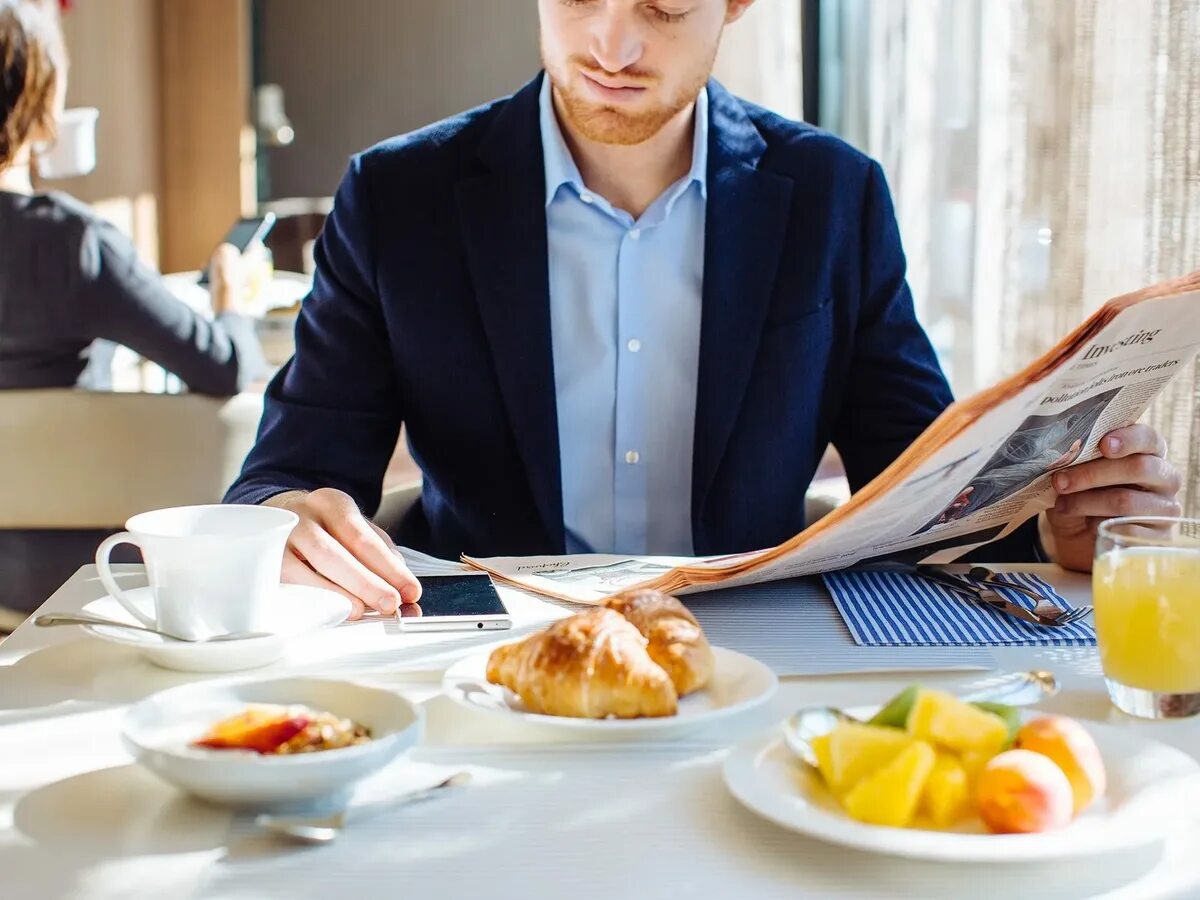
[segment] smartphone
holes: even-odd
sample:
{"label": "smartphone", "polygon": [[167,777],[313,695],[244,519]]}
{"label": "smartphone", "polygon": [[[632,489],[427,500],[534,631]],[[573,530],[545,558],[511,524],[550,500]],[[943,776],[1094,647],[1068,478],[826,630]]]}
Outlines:
{"label": "smartphone", "polygon": [[[233,225],[220,243],[229,243],[243,253],[256,241],[263,241],[272,229],[276,221],[275,213],[267,212],[263,216],[243,218]],[[210,274],[207,265],[199,276],[199,283],[205,285],[209,283]]]}
{"label": "smartphone", "polygon": [[513,621],[487,573],[475,575],[429,576],[420,578],[422,594],[419,604],[405,604],[400,607],[398,620],[401,631],[478,631],[510,629]]}

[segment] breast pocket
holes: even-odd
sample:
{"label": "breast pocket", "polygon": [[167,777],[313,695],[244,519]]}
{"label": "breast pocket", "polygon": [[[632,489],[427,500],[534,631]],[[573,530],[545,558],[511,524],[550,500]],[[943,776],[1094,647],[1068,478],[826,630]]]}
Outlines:
{"label": "breast pocket", "polygon": [[769,333],[778,329],[785,329],[798,323],[811,322],[819,319],[831,310],[833,302],[833,296],[827,296],[814,303],[784,307],[769,314],[764,324],[764,332]]}
{"label": "breast pocket", "polygon": [[759,370],[781,385],[787,384],[786,390],[806,392],[812,385],[802,385],[805,380],[814,379],[819,383],[824,381],[824,372],[829,363],[835,342],[832,298],[827,298],[803,311],[789,311],[786,317],[775,319],[767,318],[759,347]]}

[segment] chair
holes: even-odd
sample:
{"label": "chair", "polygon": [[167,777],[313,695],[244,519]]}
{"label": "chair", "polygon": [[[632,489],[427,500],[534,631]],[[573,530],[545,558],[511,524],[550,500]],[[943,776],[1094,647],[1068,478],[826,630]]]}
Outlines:
{"label": "chair", "polygon": [[10,608],[9,625],[14,611],[29,613],[94,553],[95,547],[106,536],[122,529],[124,521],[138,512],[161,507],[219,502],[253,444],[262,409],[262,395],[245,393],[224,401],[193,394],[175,395],[89,392],[69,389],[0,391],[0,605]]}

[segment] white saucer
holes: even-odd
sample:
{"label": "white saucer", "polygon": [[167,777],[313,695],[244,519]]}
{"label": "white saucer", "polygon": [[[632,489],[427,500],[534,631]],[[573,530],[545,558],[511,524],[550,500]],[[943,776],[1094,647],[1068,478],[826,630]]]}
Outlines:
{"label": "white saucer", "polygon": [[612,738],[630,740],[672,738],[757,707],[769,700],[778,688],[778,681],[772,670],[755,659],[725,648],[714,647],[715,667],[712,679],[706,687],[682,698],[675,716],[601,720],[544,715],[529,712],[518,696],[505,688],[487,681],[486,666],[490,652],[471,656],[452,666],[443,677],[443,690],[455,703],[514,723],[542,726],[574,733],[583,740]]}
{"label": "white saucer", "polygon": [[[188,643],[172,641],[150,633],[96,625],[80,626],[87,632],[104,640],[137,648],[149,660],[159,666],[174,670],[209,673],[238,671],[268,665],[282,656],[289,641],[301,634],[338,625],[350,615],[352,605],[345,597],[326,589],[281,583],[277,592],[264,606],[263,619],[258,630],[269,633],[265,637],[207,643]],[[84,605],[82,611],[137,625],[133,617],[110,595]],[[128,597],[139,610],[148,615],[153,616],[153,599],[150,587],[144,587],[126,591]]]}
{"label": "white saucer", "polygon": [[[1155,843],[1187,825],[1200,801],[1200,763],[1181,751],[1145,737],[1140,729],[1087,722],[1083,723],[1098,745],[1109,777],[1106,796],[1061,830],[1032,834],[989,834],[979,820],[968,820],[953,830],[903,829],[864,824],[849,818],[819,776],[790,751],[777,731],[750,740],[729,752],[723,767],[724,780],[732,795],[751,811],[783,827],[817,839],[862,850],[917,859],[956,862],[1030,862],[1104,855]],[[849,710],[850,714],[865,720],[879,708]],[[1039,712],[1025,710],[1024,720],[1035,718]]]}

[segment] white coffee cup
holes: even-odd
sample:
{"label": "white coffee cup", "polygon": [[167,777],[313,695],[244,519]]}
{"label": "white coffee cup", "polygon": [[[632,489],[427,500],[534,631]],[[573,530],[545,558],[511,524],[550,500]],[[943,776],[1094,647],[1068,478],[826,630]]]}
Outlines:
{"label": "white coffee cup", "polygon": [[[293,512],[272,507],[240,505],[206,505],[163,509],[135,515],[126,522],[127,531],[108,537],[99,547],[95,556],[100,578],[107,591],[142,624],[183,638],[200,639],[232,632],[261,630],[260,613],[280,585],[282,561],[288,537],[299,520]],[[125,594],[112,575],[109,558],[113,548],[122,543],[131,543],[141,548],[154,600],[155,618],[145,615]]]}
{"label": "white coffee cup", "polygon": [[96,163],[96,146],[95,133],[99,110],[93,107],[82,107],[65,110],[56,121],[56,138],[51,145],[35,148],[37,159],[37,171],[40,178],[49,179],[64,179],[87,175],[94,170]]}

